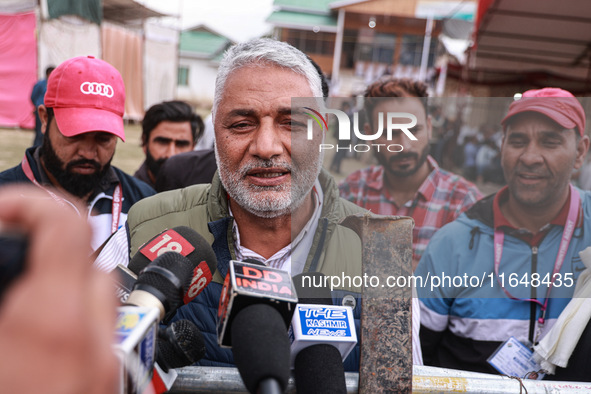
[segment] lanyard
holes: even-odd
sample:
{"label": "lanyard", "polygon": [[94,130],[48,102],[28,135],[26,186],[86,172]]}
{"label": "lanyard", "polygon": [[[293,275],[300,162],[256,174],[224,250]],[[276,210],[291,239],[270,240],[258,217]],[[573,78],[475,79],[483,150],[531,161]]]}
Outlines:
{"label": "lanyard", "polygon": [[[111,233],[117,232],[122,208],[121,200],[122,202],[122,194],[121,185],[119,182],[115,188],[113,195],[112,208],[112,216]],[[26,154],[21,163],[23,171],[29,180],[35,185],[40,188],[44,190],[57,202],[63,207],[66,200],[60,197],[50,190],[42,186],[35,178],[29,163],[26,156]]]}
{"label": "lanyard", "polygon": [[517,300],[533,302],[541,306],[542,316],[537,320],[542,326],[545,322],[545,317],[550,293],[554,282],[555,274],[559,272],[563,264],[576,224],[579,208],[580,198],[578,193],[571,184],[570,187],[570,203],[568,215],[562,236],[559,249],[554,266],[551,280],[546,293],[546,297],[543,304],[536,299],[521,299],[513,297],[502,285],[499,276],[499,266],[501,261],[504,238],[504,233],[499,229],[495,229],[494,234],[494,268],[496,277],[499,284],[506,295],[513,300]]}

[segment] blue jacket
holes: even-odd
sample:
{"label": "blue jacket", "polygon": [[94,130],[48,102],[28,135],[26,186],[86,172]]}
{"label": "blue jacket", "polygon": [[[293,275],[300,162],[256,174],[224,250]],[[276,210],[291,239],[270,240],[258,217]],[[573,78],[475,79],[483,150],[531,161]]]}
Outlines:
{"label": "blue jacket", "polygon": [[[421,343],[425,364],[457,369],[497,373],[486,361],[502,342],[513,336],[523,343],[538,341],[549,330],[572,296],[577,278],[584,267],[578,253],[591,244],[591,194],[577,189],[581,197],[581,207],[577,224],[559,275],[561,283],[556,279],[549,298],[545,324],[540,325],[541,307],[533,302],[510,299],[502,290],[498,280],[504,280],[504,288],[516,298],[536,298],[543,304],[545,300],[547,286],[553,269],[563,231],[563,226],[553,225],[538,247],[534,247],[506,232],[504,240],[498,278],[494,273],[493,250],[493,195],[479,201],[455,221],[446,225],[436,233],[430,242],[415,272],[418,278],[417,291],[421,301]],[[455,278],[455,282],[437,286],[437,281],[446,278]],[[420,279],[427,281],[421,285]]]}
{"label": "blue jacket", "polygon": [[[117,183],[121,183],[122,195],[122,201],[121,214],[119,222],[120,227],[124,224],[129,210],[134,203],[148,196],[154,195],[155,191],[148,185],[142,181],[138,180],[111,165],[111,170],[101,182],[100,191],[89,203],[89,208],[88,221],[93,228],[94,235],[92,242],[93,249],[95,249],[103,243],[111,233],[111,223],[113,194]],[[27,177],[24,172],[21,164],[0,173],[0,186],[15,183],[32,183]],[[43,185],[50,185],[47,176],[35,158],[35,150],[38,148],[30,148],[25,151],[25,156],[28,161],[36,181]]]}

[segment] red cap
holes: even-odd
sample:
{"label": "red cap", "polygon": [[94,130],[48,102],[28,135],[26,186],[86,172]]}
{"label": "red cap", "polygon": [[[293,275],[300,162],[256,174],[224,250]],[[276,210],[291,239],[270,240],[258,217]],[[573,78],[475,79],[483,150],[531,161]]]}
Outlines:
{"label": "red cap", "polygon": [[53,108],[56,121],[60,131],[64,136],[71,137],[87,132],[100,131],[112,133],[125,141],[123,122],[123,116],[125,108],[125,87],[120,73],[111,65],[105,61],[89,56],[87,57],[76,57],[68,60],[59,65],[50,75],[44,102],[46,107]]}
{"label": "red cap", "polygon": [[506,124],[511,117],[517,114],[530,111],[540,113],[548,117],[566,129],[573,129],[576,127],[581,136],[585,134],[585,115],[583,107],[578,100],[568,91],[558,88],[545,88],[537,90],[531,90],[524,92],[521,98],[515,101],[510,105],[508,113],[500,123],[506,128]]}

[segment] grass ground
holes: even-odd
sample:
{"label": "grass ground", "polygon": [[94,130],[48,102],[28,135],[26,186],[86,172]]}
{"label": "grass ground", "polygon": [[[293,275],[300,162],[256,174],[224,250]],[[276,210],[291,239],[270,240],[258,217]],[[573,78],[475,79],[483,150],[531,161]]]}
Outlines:
{"label": "grass ground", "polygon": [[[0,128],[0,171],[13,167],[20,163],[23,157],[25,151],[32,143],[34,136],[34,130],[10,129],[6,129]],[[144,160],[144,153],[140,145],[141,141],[141,126],[137,124],[125,125],[126,142],[118,141],[115,155],[113,159],[112,164],[126,172],[132,174],[136,171]]]}
{"label": "grass ground", "polygon": [[[145,156],[140,144],[141,140],[141,125],[137,124],[130,124],[125,126],[126,138],[126,142],[118,141],[115,155],[111,164],[132,175],[136,171],[144,160]],[[32,143],[34,134],[33,130],[9,129],[0,128],[0,171],[13,167],[20,163],[23,157],[25,151]],[[364,153],[359,156],[359,159],[349,158],[345,158],[342,163],[341,174],[333,174],[336,180],[340,181],[347,175],[358,169],[366,167],[375,162],[370,153]],[[499,186],[492,184],[477,185],[485,196],[498,190]],[[331,162],[334,152],[328,151],[325,156],[324,165],[327,169]]]}

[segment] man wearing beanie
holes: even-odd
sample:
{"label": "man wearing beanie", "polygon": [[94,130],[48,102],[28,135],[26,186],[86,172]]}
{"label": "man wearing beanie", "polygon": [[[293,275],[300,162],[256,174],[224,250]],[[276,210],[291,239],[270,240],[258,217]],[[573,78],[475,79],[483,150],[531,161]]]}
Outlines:
{"label": "man wearing beanie", "polygon": [[[450,368],[518,376],[544,376],[538,365],[531,361],[531,349],[546,335],[572,296],[578,276],[583,267],[578,253],[591,244],[591,195],[570,185],[571,173],[583,164],[589,145],[589,138],[585,133],[585,113],[579,101],[569,92],[555,88],[526,91],[521,98],[513,102],[502,122],[504,134],[501,152],[502,167],[508,184],[495,194],[481,200],[453,222],[445,226],[434,235],[420,261],[415,274],[423,279],[436,277],[444,280],[435,286],[417,288],[421,302],[421,341],[425,364]],[[445,282],[445,276],[456,277],[455,281]],[[458,277],[470,279],[460,283]]]}
{"label": "man wearing beanie", "polygon": [[76,210],[79,205],[87,208],[79,214],[87,218],[93,230],[92,248],[96,249],[114,232],[125,224],[129,207],[142,198],[155,194],[153,188],[110,165],[119,138],[125,142],[123,119],[125,104],[125,87],[121,76],[115,68],[105,61],[89,56],[69,59],[57,67],[50,75],[44,105],[40,105],[38,109],[44,135],[42,146],[28,149],[21,163],[15,167],[0,173],[0,185],[12,183],[31,183],[47,191],[48,197],[70,205]]}

